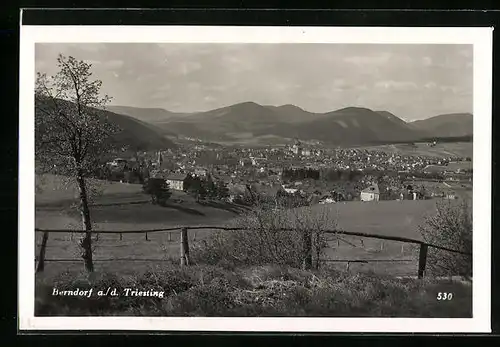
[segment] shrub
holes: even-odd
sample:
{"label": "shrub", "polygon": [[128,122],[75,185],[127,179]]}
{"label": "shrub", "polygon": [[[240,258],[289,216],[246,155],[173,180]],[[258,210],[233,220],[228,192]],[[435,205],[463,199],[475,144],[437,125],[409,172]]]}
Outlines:
{"label": "shrub", "polygon": [[335,221],[329,216],[327,208],[314,210],[308,207],[292,210],[288,210],[277,204],[273,208],[263,205],[259,205],[249,212],[241,216],[232,225],[245,230],[227,231],[217,231],[213,233],[199,245],[193,248],[193,260],[198,263],[218,264],[229,263],[235,266],[242,265],[260,265],[271,264],[310,268],[312,264],[313,254],[318,260],[327,246],[323,231]]}
{"label": "shrub", "polygon": [[[434,280],[396,279],[392,277],[340,272],[325,268],[318,271],[307,271],[279,266],[244,267],[236,271],[228,271],[216,266],[192,266],[183,268],[168,268],[158,271],[150,271],[132,277],[118,276],[107,273],[64,273],[53,281],[37,278],[35,309],[36,315],[81,316],[104,316],[117,315],[140,316],[314,316],[344,317],[348,316],[447,317],[470,317],[472,304],[471,286],[450,281]],[[151,297],[111,297],[107,296],[86,298],[55,296],[50,295],[53,287],[70,290],[94,288],[104,290],[108,287],[117,288],[119,292],[126,288],[165,290],[163,298]],[[454,292],[454,300],[447,302],[436,301],[437,292]]]}
{"label": "shrub", "polygon": [[187,290],[196,285],[196,282],[189,273],[178,268],[176,269],[169,269],[161,271],[148,271],[132,280],[137,287],[147,290],[157,290],[164,291],[166,296],[174,294],[175,295]]}
{"label": "shrub", "polygon": [[227,312],[234,308],[234,304],[228,289],[223,285],[214,283],[212,284],[201,286],[197,286],[179,295],[172,298],[169,304],[169,315],[194,316],[222,316],[227,315]]}
{"label": "shrub", "polygon": [[[472,253],[472,214],[470,203],[466,200],[462,200],[460,203],[449,201],[438,202],[436,206],[436,214],[427,217],[424,222],[419,228],[425,242],[438,245],[465,252]],[[437,249],[430,247],[427,262],[427,267],[430,273],[440,276],[447,275],[458,275],[466,277],[472,276],[472,256],[459,254]]]}

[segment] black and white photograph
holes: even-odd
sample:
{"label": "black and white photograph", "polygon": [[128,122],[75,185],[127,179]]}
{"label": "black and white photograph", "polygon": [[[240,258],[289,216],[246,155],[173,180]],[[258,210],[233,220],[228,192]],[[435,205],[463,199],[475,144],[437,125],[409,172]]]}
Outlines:
{"label": "black and white photograph", "polygon": [[491,28],[263,28],[235,27],[77,28],[24,27],[21,38],[21,82],[20,147],[20,211],[19,247],[21,324],[27,329],[87,329],[290,331],[488,331],[490,284]]}

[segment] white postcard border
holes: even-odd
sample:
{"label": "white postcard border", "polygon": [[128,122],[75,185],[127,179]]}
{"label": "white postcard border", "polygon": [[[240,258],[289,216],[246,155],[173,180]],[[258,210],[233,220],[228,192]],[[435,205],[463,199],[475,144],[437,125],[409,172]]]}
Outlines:
{"label": "white postcard border", "polygon": [[[21,26],[20,55],[19,186],[19,237],[18,280],[19,330],[107,330],[214,331],[335,332],[491,332],[490,312],[491,308],[491,129],[492,108],[492,28],[457,27],[453,28],[407,27],[269,27],[164,26]],[[196,42],[215,43],[318,43],[427,44],[470,44],[474,45],[473,78],[474,89],[473,198],[473,274],[473,318],[436,319],[414,318],[235,318],[167,317],[163,318],[135,317],[34,317],[34,274],[33,251],[35,247],[34,218],[34,82],[35,78],[34,55],[35,43],[135,42],[170,43]]]}

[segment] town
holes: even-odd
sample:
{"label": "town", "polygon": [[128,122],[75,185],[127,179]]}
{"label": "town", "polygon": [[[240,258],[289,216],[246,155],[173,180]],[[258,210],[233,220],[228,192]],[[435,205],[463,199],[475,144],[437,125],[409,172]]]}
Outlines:
{"label": "town", "polygon": [[[297,140],[286,146],[263,146],[259,147],[223,146],[198,142],[168,150],[129,153],[105,162],[95,173],[96,178],[127,183],[143,183],[151,178],[161,178],[168,184],[170,190],[194,193],[198,199],[215,198],[237,203],[251,204],[255,196],[274,197],[278,194],[295,196],[306,205],[332,203],[343,201],[414,200],[437,198],[454,199],[471,192],[472,182],[472,163],[470,157],[441,157],[393,153],[380,149],[346,148],[331,148],[306,144]],[[189,185],[189,179],[198,179],[203,184]],[[436,142],[423,145],[433,146]]]}

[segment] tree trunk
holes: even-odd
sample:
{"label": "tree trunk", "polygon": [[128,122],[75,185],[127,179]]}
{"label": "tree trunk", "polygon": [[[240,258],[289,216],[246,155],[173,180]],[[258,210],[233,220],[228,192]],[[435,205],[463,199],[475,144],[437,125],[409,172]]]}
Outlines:
{"label": "tree trunk", "polygon": [[80,195],[80,211],[82,218],[82,222],[85,232],[84,236],[80,240],[80,245],[82,248],[82,257],[84,261],[85,269],[88,272],[93,272],[94,269],[92,255],[92,227],[89,208],[88,203],[88,199],[85,180],[82,174],[80,172],[77,177],[77,181]]}
{"label": "tree trunk", "polygon": [[303,265],[302,263],[303,270],[310,270],[312,267],[312,232],[309,230],[304,230],[303,233]]}

